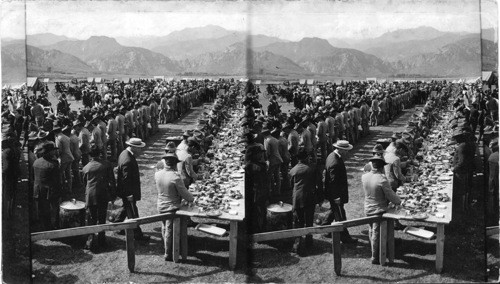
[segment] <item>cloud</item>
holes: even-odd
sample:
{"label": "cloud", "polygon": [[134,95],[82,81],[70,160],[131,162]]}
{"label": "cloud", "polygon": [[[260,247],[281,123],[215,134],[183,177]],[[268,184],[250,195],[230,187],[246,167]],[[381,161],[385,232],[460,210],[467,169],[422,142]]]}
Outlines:
{"label": "cloud", "polygon": [[25,39],[25,6],[23,1],[0,1],[1,12],[0,25],[0,34],[2,38],[8,38]]}

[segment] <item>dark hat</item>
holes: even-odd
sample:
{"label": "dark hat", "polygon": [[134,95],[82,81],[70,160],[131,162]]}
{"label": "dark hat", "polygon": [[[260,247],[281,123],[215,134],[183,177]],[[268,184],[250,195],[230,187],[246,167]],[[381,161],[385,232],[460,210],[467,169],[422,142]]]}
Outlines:
{"label": "dark hat", "polygon": [[40,130],[37,135],[38,140],[39,139],[43,139],[47,137],[49,133],[50,132],[48,132],[41,130]]}
{"label": "dark hat", "polygon": [[31,141],[38,140],[38,132],[36,131],[31,131],[28,135],[28,140]]}
{"label": "dark hat", "polygon": [[267,122],[263,127],[261,131],[262,134],[266,133],[270,133],[272,129],[271,129],[269,124]]}
{"label": "dark hat", "polygon": [[297,159],[302,160],[306,159],[308,156],[308,154],[305,148],[304,147],[300,147],[302,148],[299,148],[297,155]]}
{"label": "dark hat", "polygon": [[382,145],[380,144],[376,144],[373,149],[372,152],[372,153],[383,154],[385,153],[385,151]]}
{"label": "dark hat", "polygon": [[374,155],[373,157],[368,160],[371,162],[375,161],[379,161],[381,162],[385,165],[387,164],[384,158],[377,155]]}
{"label": "dark hat", "polygon": [[164,150],[168,153],[169,152],[175,152],[177,148],[176,147],[175,143],[174,142],[171,142],[167,143],[167,144]]}
{"label": "dark hat", "polygon": [[54,150],[58,149],[55,145],[55,143],[50,141],[43,144],[38,152],[38,153],[42,154],[47,153]]}
{"label": "dark hat", "polygon": [[162,155],[162,159],[168,160],[172,160],[176,163],[180,162],[179,161],[178,157],[175,152],[167,152],[163,157]]}
{"label": "dark hat", "polygon": [[91,157],[97,157],[101,154],[101,150],[98,148],[97,144],[93,143],[90,145],[90,149],[89,154]]}
{"label": "dark hat", "polygon": [[390,137],[393,139],[399,139],[400,137],[397,132],[393,132],[392,136]]}
{"label": "dark hat", "polygon": [[184,137],[191,137],[191,132],[190,134],[188,130],[185,130],[182,135]]}

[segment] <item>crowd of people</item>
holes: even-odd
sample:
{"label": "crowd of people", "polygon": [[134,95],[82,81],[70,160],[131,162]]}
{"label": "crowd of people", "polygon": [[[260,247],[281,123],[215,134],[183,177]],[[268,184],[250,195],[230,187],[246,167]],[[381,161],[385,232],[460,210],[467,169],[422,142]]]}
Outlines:
{"label": "crowd of people", "polygon": [[[490,144],[491,134],[499,136],[490,130],[498,124],[498,92],[485,92],[474,85],[460,85],[443,82],[392,83],[376,84],[364,82],[351,82],[340,86],[329,84],[320,86],[312,96],[307,86],[296,86],[288,90],[292,94],[295,109],[288,114],[282,112],[275,96],[271,98],[266,115],[259,114],[262,107],[256,93],[248,93],[243,103],[245,107],[245,117],[241,123],[245,130],[244,141],[248,144],[245,157],[246,169],[246,196],[253,196],[252,217],[260,221],[252,220],[254,232],[265,232],[266,206],[288,196],[292,201],[294,228],[313,226],[315,206],[327,199],[330,209],[321,225],[329,225],[333,221],[344,221],[347,217],[344,207],[349,201],[348,174],[344,162],[349,150],[364,137],[370,134],[370,126],[384,124],[396,118],[404,109],[411,108],[417,104],[424,105],[420,113],[413,113],[403,132],[393,134],[386,149],[380,144],[374,145],[373,155],[366,167],[362,181],[365,194],[365,215],[376,215],[387,210],[388,200],[397,205],[401,202],[395,192],[398,187],[412,178],[408,173],[421,157],[419,150],[435,123],[441,121],[440,112],[450,106],[449,101],[453,102],[457,132],[453,136],[458,150],[454,156],[453,169],[455,174],[454,199],[464,201],[453,208],[466,210],[473,201],[471,197],[471,177],[474,171],[470,166],[475,154],[472,150],[480,140]],[[312,236],[306,236],[305,240],[297,237],[292,250],[302,255],[312,244]],[[373,248],[373,264],[378,263],[378,224],[372,224],[370,232]],[[341,242],[349,244],[358,242],[345,229],[341,235]],[[478,139],[474,135],[478,126],[479,132]],[[497,142],[493,141],[493,149],[497,150]],[[490,129],[486,138],[484,129]],[[402,229],[398,221],[395,228]]]}
{"label": "crowd of people", "polygon": [[[485,168],[491,212],[498,212],[498,92],[483,91],[474,85],[462,85],[443,82],[387,83],[350,82],[342,85],[327,84],[317,87],[313,96],[306,85],[298,85],[285,89],[295,110],[283,113],[276,97],[272,95],[266,113],[259,102],[259,88],[250,83],[235,82],[231,80],[178,82],[152,81],[143,80],[132,83],[116,82],[100,88],[88,83],[80,86],[84,108],[77,111],[71,109],[65,93],[60,93],[55,113],[46,93],[36,96],[27,96],[26,92],[3,93],[2,115],[3,202],[8,213],[13,215],[18,181],[20,177],[19,162],[27,145],[28,180],[34,211],[32,221],[39,222],[42,230],[51,230],[59,227],[59,206],[63,200],[70,200],[84,188],[89,225],[105,223],[108,203],[119,197],[123,200],[123,214],[129,218],[137,218],[139,214],[136,202],[141,200],[140,176],[137,159],[149,138],[159,131],[159,124],[169,123],[181,117],[192,107],[207,102],[213,102],[209,112],[205,113],[194,131],[184,131],[181,144],[166,143],[165,154],[158,164],[155,179],[158,195],[158,212],[163,213],[178,209],[182,199],[192,202],[193,197],[187,189],[193,182],[204,178],[197,172],[204,162],[213,137],[227,118],[228,109],[242,107],[244,113],[240,125],[244,131],[240,142],[245,144],[245,203],[252,233],[266,231],[266,206],[288,195],[292,201],[294,228],[313,226],[315,206],[328,200],[329,210],[320,226],[347,219],[345,207],[349,202],[348,174],[345,163],[349,151],[370,133],[370,127],[387,123],[395,119],[406,109],[422,104],[421,113],[413,113],[403,132],[393,134],[387,147],[375,144],[362,179],[365,196],[365,212],[367,216],[385,213],[389,201],[395,204],[401,203],[395,189],[413,177],[407,174],[421,157],[419,150],[435,124],[442,121],[441,110],[452,108],[454,115],[450,122],[454,130],[451,143],[456,145],[453,159],[454,185],[454,210],[468,211],[477,194],[471,186],[475,169],[472,164],[479,141],[485,146]],[[167,219],[162,227],[166,260],[172,260],[172,223]],[[377,264],[379,227],[375,222],[370,229],[373,264]],[[312,245],[312,236],[295,240],[293,250],[301,255]],[[349,245],[357,242],[345,228],[341,235],[341,241]],[[134,234],[136,239],[148,241],[149,237],[138,227]],[[105,236],[103,232],[96,238],[99,245],[105,245]],[[86,246],[91,247],[95,238],[91,235]]]}
{"label": "crowd of people", "polygon": [[[225,116],[223,110],[228,102],[228,98],[234,98],[234,92],[230,92],[230,87],[236,84],[234,80],[204,81],[161,81],[143,80],[128,84],[116,82],[98,89],[96,85],[82,85],[83,108],[78,110],[71,109],[65,93],[55,93],[59,96],[55,111],[48,97],[55,94],[44,91],[41,95],[28,96],[26,90],[3,92],[2,116],[3,124],[2,132],[4,199],[4,207],[10,215],[14,213],[17,187],[20,176],[20,160],[22,155],[27,155],[28,181],[34,214],[32,221],[40,224],[40,230],[51,230],[59,227],[59,206],[61,202],[85,194],[87,209],[90,215],[89,224],[104,223],[108,201],[114,201],[116,196],[122,197],[125,212],[130,219],[138,216],[136,202],[141,199],[138,167],[135,157],[140,154],[140,147],[159,131],[158,125],[171,122],[181,117],[193,107],[209,102],[214,102],[213,108],[206,116],[206,122],[193,133],[185,134],[185,139],[198,146],[207,146],[211,134],[216,132]],[[136,239],[147,239],[138,228],[135,235]],[[101,243],[104,235],[98,237]]]}

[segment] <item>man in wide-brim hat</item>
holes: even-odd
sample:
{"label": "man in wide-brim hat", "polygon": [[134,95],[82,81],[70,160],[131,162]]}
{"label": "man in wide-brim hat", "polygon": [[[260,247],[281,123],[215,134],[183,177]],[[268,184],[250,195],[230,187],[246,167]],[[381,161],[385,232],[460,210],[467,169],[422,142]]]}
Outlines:
{"label": "man in wide-brim hat", "polygon": [[[348,192],[347,171],[344,163],[344,159],[348,151],[354,147],[345,140],[339,140],[333,145],[336,149],[327,157],[325,166],[326,170],[324,190],[325,190],[325,197],[330,203],[330,209],[325,220],[322,225],[330,225],[334,220],[338,221],[342,221],[346,220],[346,215],[344,205],[349,202]],[[341,240],[343,243],[352,244],[357,243],[357,239],[351,237],[346,228],[341,234]]]}

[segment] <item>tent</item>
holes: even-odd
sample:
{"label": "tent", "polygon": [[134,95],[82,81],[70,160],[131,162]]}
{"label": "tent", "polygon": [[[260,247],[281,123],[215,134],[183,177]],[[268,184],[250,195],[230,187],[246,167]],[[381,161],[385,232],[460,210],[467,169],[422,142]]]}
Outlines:
{"label": "tent", "polygon": [[103,78],[97,77],[96,77],[94,81],[95,81],[96,84],[99,84],[103,82],[102,79]]}
{"label": "tent", "polygon": [[313,79],[307,79],[306,83],[308,84],[306,85],[314,85],[315,84],[315,80]]}
{"label": "tent", "polygon": [[27,87],[35,92],[39,90],[42,90],[43,88],[42,84],[37,77],[28,77],[27,80]]}
{"label": "tent", "polygon": [[377,82],[377,78],[366,78],[366,81],[369,82]]}
{"label": "tent", "polygon": [[88,83],[94,83],[94,78],[92,77],[88,77],[87,80]]}
{"label": "tent", "polygon": [[497,73],[492,71],[483,71],[482,74],[482,79],[483,85],[488,85],[491,89],[491,86],[495,86],[498,84],[498,80]]}
{"label": "tent", "polygon": [[300,85],[302,85],[306,84],[306,79],[300,79],[299,82]]}
{"label": "tent", "polygon": [[44,78],[43,81],[45,83],[49,83],[49,78]]}
{"label": "tent", "polygon": [[261,80],[256,80],[255,83],[256,85],[260,85],[261,84]]}

